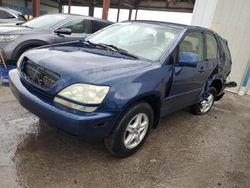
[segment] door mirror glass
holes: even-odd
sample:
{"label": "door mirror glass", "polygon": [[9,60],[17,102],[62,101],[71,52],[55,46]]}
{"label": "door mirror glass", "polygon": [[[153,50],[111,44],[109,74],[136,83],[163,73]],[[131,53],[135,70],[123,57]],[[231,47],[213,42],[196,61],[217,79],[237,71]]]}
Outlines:
{"label": "door mirror glass", "polygon": [[179,61],[179,65],[182,66],[192,67],[196,67],[198,62],[199,56],[197,54],[189,52],[182,52],[180,55]]}
{"label": "door mirror glass", "polygon": [[67,28],[60,28],[56,30],[53,32],[59,35],[62,34],[66,35],[70,35],[72,33],[71,29]]}

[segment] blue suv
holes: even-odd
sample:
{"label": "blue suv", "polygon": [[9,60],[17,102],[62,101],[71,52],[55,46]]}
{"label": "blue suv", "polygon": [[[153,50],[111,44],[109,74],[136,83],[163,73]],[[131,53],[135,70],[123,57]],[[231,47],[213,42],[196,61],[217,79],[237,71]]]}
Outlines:
{"label": "blue suv", "polygon": [[42,47],[25,52],[19,59],[17,69],[10,71],[9,75],[12,92],[23,106],[49,124],[64,132],[77,136],[89,139],[103,138],[106,147],[114,156],[125,157],[133,154],[142,146],[152,128],[156,128],[161,117],[183,108],[189,107],[192,113],[201,115],[207,113],[211,108],[214,102],[223,96],[223,91],[226,86],[226,80],[231,70],[231,56],[226,41],[213,31],[199,27],[152,21],[134,21],[130,22],[124,22],[112,25],[93,34],[81,41],[71,42]]}

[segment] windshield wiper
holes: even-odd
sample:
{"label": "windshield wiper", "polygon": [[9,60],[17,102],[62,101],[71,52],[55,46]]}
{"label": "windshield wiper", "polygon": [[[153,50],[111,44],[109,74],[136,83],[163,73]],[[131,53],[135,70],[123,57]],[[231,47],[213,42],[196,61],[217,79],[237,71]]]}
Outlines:
{"label": "windshield wiper", "polygon": [[34,28],[26,25],[20,25],[27,28],[33,29]]}
{"label": "windshield wiper", "polygon": [[83,43],[86,43],[93,46],[96,46],[96,44],[91,42],[88,40],[83,40]]}
{"label": "windshield wiper", "polygon": [[110,50],[114,52],[118,53],[122,55],[128,56],[135,59],[139,59],[138,57],[132,54],[131,54],[125,50],[117,47],[116,46],[102,43],[95,43],[91,42],[88,40],[84,40],[83,42],[93,46],[96,47],[101,47],[105,49]]}
{"label": "windshield wiper", "polygon": [[105,48],[109,49],[122,55],[128,56],[133,58],[135,59],[139,59],[138,57],[132,54],[131,54],[127,51],[121,48],[119,48],[113,45],[101,43],[96,44],[99,46],[101,46]]}

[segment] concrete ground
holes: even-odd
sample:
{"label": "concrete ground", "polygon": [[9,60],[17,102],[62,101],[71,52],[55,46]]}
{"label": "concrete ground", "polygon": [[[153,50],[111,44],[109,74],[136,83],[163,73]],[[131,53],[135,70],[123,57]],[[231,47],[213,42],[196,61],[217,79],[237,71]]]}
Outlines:
{"label": "concrete ground", "polygon": [[89,144],[75,138],[60,134],[53,129],[39,122],[39,119],[21,107],[16,101],[7,87],[0,86],[0,187],[6,188],[17,187],[61,187],[138,187],[177,188],[234,187],[245,188],[250,187],[250,96],[241,97],[230,93],[226,94],[222,101],[217,102],[209,114],[202,116],[195,116],[184,110],[175,113],[162,120],[158,129],[152,131],[147,141],[138,153],[126,159],[117,159],[109,155],[101,144]]}

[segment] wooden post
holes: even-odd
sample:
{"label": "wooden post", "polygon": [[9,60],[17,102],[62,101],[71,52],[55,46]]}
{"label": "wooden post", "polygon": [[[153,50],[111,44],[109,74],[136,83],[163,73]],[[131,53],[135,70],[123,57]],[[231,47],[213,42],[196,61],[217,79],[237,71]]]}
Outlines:
{"label": "wooden post", "polygon": [[132,9],[129,9],[129,13],[128,20],[131,20],[132,14]]}
{"label": "wooden post", "polygon": [[103,6],[102,19],[106,19],[106,21],[108,17],[108,13],[110,5],[110,0],[103,0]]}
{"label": "wooden post", "polygon": [[94,1],[93,0],[89,0],[89,16],[92,16],[93,18],[94,14]]}
{"label": "wooden post", "polygon": [[61,1],[59,1],[59,13],[62,13],[63,6]]}
{"label": "wooden post", "polygon": [[119,22],[120,8],[120,0],[118,2],[118,7],[117,18],[116,22]]}
{"label": "wooden post", "polygon": [[137,19],[138,9],[136,9],[135,18],[136,21]]}
{"label": "wooden post", "polygon": [[71,0],[68,0],[68,14],[72,13],[71,12]]}
{"label": "wooden post", "polygon": [[40,16],[40,0],[32,0],[32,13],[33,17],[36,17]]}

